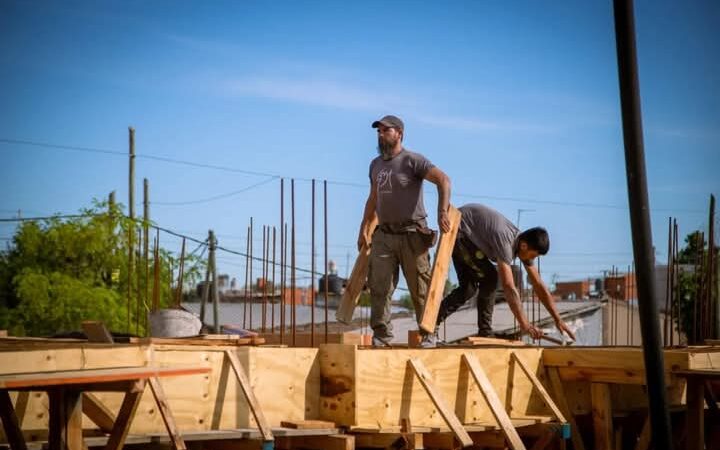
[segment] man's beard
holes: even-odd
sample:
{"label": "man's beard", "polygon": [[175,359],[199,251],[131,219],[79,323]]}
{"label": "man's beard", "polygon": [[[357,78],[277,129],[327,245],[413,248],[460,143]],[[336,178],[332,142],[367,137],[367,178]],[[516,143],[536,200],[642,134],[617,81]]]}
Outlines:
{"label": "man's beard", "polygon": [[377,149],[378,153],[384,160],[388,160],[392,158],[394,149],[397,143],[397,141],[392,142],[385,140],[381,138],[378,138],[378,144]]}

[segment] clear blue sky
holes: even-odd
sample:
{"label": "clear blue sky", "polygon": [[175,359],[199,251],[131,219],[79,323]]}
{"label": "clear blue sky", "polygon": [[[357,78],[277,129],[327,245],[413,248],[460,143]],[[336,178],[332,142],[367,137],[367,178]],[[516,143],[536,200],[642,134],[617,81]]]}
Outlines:
{"label": "clear blue sky", "polygon": [[[279,176],[286,177],[286,200],[289,196],[289,178],[296,177],[297,264],[310,267],[310,179],[328,180],[330,254],[344,276],[347,257],[354,261],[357,230],[368,189],[368,164],[375,155],[376,136],[370,122],[387,113],[399,114],[406,122],[406,146],[425,155],[453,179],[452,203],[486,202],[516,221],[520,209],[520,228],[543,225],[551,232],[551,253],[540,261],[544,279],[568,280],[596,276],[613,264],[625,269],[632,260],[611,1],[324,2],[320,1],[236,2],[103,1],[69,2],[0,1],[0,138],[126,152],[128,126],[135,126],[137,153],[234,169],[230,172],[137,158],[137,211],[142,211],[142,178],[150,179],[152,218],[161,226],[201,238],[213,227],[223,246],[242,251],[251,215],[255,222],[255,253],[261,246],[261,225],[279,225]],[[667,216],[678,217],[682,237],[693,229],[706,229],[709,194],[720,194],[720,31],[720,5],[713,1],[638,1],[636,7],[640,77],[653,235],[659,260],[667,258]],[[72,213],[115,190],[120,201],[127,204],[127,160],[125,156],[0,142],[0,216]],[[244,260],[220,253],[220,270],[244,278]],[[322,266],[322,184],[318,184],[317,265]],[[426,187],[426,205],[434,225],[437,197],[431,184]],[[163,235],[163,244],[179,251],[179,240]],[[0,238],[12,235],[12,227],[0,225]],[[245,191],[210,201],[206,200],[251,187]]]}

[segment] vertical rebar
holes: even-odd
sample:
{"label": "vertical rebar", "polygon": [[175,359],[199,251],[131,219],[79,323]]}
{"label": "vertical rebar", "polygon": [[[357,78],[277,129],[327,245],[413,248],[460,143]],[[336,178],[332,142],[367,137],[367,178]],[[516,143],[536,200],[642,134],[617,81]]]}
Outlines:
{"label": "vertical rebar", "polygon": [[245,280],[243,308],[243,329],[247,329],[247,306],[249,291],[249,284],[248,286],[249,278],[250,256],[250,229],[249,225],[247,229],[246,240],[246,255],[245,276]]}
{"label": "vertical rebar", "polygon": [[[284,260],[287,265],[288,257],[288,251],[289,247],[288,236],[288,226],[287,222],[284,226],[284,237],[285,243],[284,256]],[[286,323],[285,314],[286,314],[285,307],[287,303],[287,299],[283,295],[283,307],[282,311],[283,317],[283,326],[284,328]],[[282,281],[287,291],[287,279]],[[287,276],[287,267],[286,267],[284,276],[288,277]]]}
{"label": "vertical rebar", "polygon": [[[631,322],[630,331],[630,344],[634,346],[634,312],[635,306],[631,304],[630,313],[630,324]],[[631,288],[632,295],[629,297],[637,302],[636,293],[636,280],[634,272],[634,261],[631,270],[631,275],[630,275],[632,290]]]}
{"label": "vertical rebar", "polygon": [[274,334],[275,328],[275,313],[276,281],[275,277],[276,271],[276,228],[277,227],[273,226],[272,231],[272,285],[271,316],[271,334]]}
{"label": "vertical rebar", "polygon": [[128,191],[129,199],[128,206],[129,210],[128,253],[128,269],[127,310],[127,332],[130,333],[132,290],[134,267],[134,236],[135,216],[134,193],[135,165],[135,131],[133,127],[129,127],[129,166]]}
{"label": "vertical rebar", "polygon": [[668,260],[666,272],[666,294],[664,323],[663,342],[666,347],[668,346],[668,340],[671,334],[670,330],[672,326],[671,319],[669,318],[671,306],[670,302],[671,280],[670,270],[671,265],[672,241],[672,219],[670,216],[668,219]]}
{"label": "vertical rebar", "polygon": [[280,295],[280,344],[284,344],[285,314],[285,266],[286,262],[285,257],[286,236],[284,236],[284,230],[285,226],[284,221],[284,179],[281,177],[280,190],[280,276],[281,280]]}
{"label": "vertical rebar", "polygon": [[159,307],[160,299],[160,292],[161,288],[160,283],[160,251],[159,253],[160,232],[159,227],[156,231],[156,234],[154,246],[154,264],[153,271],[154,279],[153,290],[152,311],[157,311]]}
{"label": "vertical rebar", "polygon": [[311,311],[311,321],[310,342],[310,346],[314,347],[315,312],[315,297],[314,293],[315,281],[315,179],[312,179],[311,184],[311,193],[312,197],[311,204],[311,278],[309,296]]}
{"label": "vertical rebar", "polygon": [[328,300],[329,295],[328,252],[328,219],[327,196],[327,180],[323,180],[324,198],[324,274],[325,278],[324,287],[324,342],[328,343]]}
{"label": "vertical rebar", "polygon": [[292,310],[291,319],[292,344],[293,348],[296,344],[296,265],[296,257],[295,226],[295,210],[294,179],[291,179],[291,256],[291,306]]}
{"label": "vertical rebar", "polygon": [[641,113],[635,37],[634,4],[633,0],[614,0],[614,12],[617,54],[624,141],[630,217],[632,230],[634,259],[636,263],[639,309],[647,384],[649,404],[649,411],[653,446],[658,450],[669,450],[673,449],[671,424],[668,409],[666,386],[664,378],[664,357],[659,340],[659,327],[654,278],[654,259],[643,142]]}
{"label": "vertical rebar", "polygon": [[720,314],[717,298],[720,294],[717,290],[717,264],[715,254],[715,198],[713,194],[710,197],[710,206],[708,236],[708,264],[707,299],[709,306],[709,338],[717,339],[720,338]]}
{"label": "vertical rebar", "polygon": [[148,304],[150,303],[149,298],[150,293],[149,288],[150,283],[149,276],[149,228],[150,218],[149,195],[149,182],[147,178],[144,178],[143,183],[143,203],[144,207],[143,222],[143,229],[144,233],[143,237],[144,247],[145,276],[144,281],[145,281],[144,304],[145,310],[143,313],[143,320],[146,336],[148,331],[147,322],[148,317],[147,312]]}
{"label": "vertical rebar", "polygon": [[179,309],[181,302],[182,291],[184,272],[184,266],[186,243],[186,239],[184,236],[182,239],[182,244],[180,260],[179,266],[178,283],[176,294],[175,307]]}
{"label": "vertical rebar", "polygon": [[677,221],[677,219],[673,219],[673,278],[673,303],[675,306],[676,314],[676,318],[678,325],[678,343],[680,344],[682,332],[685,332],[686,344],[690,337],[686,326],[683,321],[683,317],[687,320],[687,316],[684,316],[681,306],[680,293],[680,272],[679,249],[679,231]]}
{"label": "vertical rebar", "polygon": [[210,258],[212,262],[212,295],[214,323],[214,333],[220,334],[219,311],[218,276],[217,274],[216,251],[218,242],[213,231],[209,230],[209,248]]}
{"label": "vertical rebar", "polygon": [[253,240],[254,234],[254,228],[253,217],[250,217],[250,236],[249,243],[250,241],[249,254],[250,289],[249,314],[249,329],[252,330],[253,328],[253,304],[255,296],[253,268],[253,248],[254,244]]}
{"label": "vertical rebar", "polygon": [[698,329],[698,327],[700,313],[699,312],[700,294],[699,296],[698,282],[700,267],[701,256],[703,244],[703,239],[699,231],[696,235],[696,249],[694,271],[694,280],[696,284],[695,295],[693,306],[693,328],[692,333],[693,337],[691,343],[697,345],[700,334]]}
{"label": "vertical rebar", "polygon": [[263,225],[262,250],[262,268],[261,270],[263,282],[262,296],[261,321],[261,332],[265,334],[266,316],[266,310],[267,300],[266,296],[267,292],[267,288],[266,259],[266,250],[267,246],[266,227],[267,226]]}

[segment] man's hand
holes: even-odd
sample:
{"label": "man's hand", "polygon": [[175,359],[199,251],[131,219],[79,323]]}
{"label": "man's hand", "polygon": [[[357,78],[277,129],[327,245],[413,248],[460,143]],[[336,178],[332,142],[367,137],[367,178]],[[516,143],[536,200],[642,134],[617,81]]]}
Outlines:
{"label": "man's hand", "polygon": [[450,230],[450,223],[448,213],[445,209],[445,211],[440,211],[438,214],[438,223],[439,227],[443,233],[448,233]]}
{"label": "man's hand", "polygon": [[364,234],[364,230],[361,230],[358,237],[357,244],[358,252],[362,251],[363,247],[369,247],[370,243],[367,238],[365,232]]}
{"label": "man's hand", "polygon": [[520,324],[520,329],[521,329],[523,333],[530,335],[533,339],[540,339],[540,338],[543,334],[542,330],[528,322],[527,322]]}
{"label": "man's hand", "polygon": [[564,321],[560,320],[556,323],[556,327],[562,332],[566,333],[573,341],[577,339],[576,338],[574,334],[569,327]]}

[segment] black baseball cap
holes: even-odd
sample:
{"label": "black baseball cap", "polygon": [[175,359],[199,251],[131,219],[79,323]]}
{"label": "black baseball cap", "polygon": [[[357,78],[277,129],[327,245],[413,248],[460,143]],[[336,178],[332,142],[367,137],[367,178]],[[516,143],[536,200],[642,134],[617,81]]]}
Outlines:
{"label": "black baseball cap", "polygon": [[401,131],[404,131],[404,125],[401,119],[393,115],[387,115],[382,118],[373,122],[372,124],[372,128],[377,128],[381,124],[387,127],[391,128],[395,128]]}

